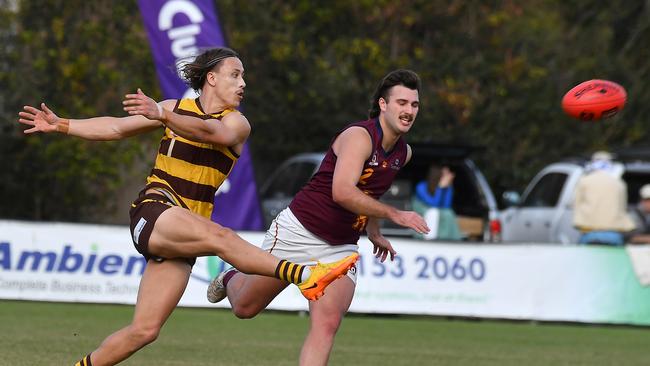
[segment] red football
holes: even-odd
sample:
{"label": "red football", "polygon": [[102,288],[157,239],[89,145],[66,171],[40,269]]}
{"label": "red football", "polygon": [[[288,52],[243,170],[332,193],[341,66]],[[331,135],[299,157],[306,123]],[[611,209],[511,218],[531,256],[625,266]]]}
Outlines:
{"label": "red football", "polygon": [[624,88],[620,85],[611,81],[594,79],[580,83],[565,94],[562,100],[562,109],[570,116],[582,120],[596,120],[613,116],[623,109],[627,98],[627,94]]}

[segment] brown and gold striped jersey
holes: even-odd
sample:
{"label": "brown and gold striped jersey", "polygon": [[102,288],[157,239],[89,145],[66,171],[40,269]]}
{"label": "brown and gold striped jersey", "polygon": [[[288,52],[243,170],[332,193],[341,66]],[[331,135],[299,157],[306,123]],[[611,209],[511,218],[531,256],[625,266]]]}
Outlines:
{"label": "brown and gold striped jersey", "polygon": [[[151,188],[162,188],[172,194],[177,204],[203,216],[210,218],[213,209],[215,192],[225,180],[240,156],[229,147],[202,143],[189,140],[177,135],[170,128],[165,128],[153,169],[147,179],[147,184],[145,190]],[[240,113],[234,109],[227,109],[218,113],[207,114],[203,110],[198,99],[179,99],[173,111],[179,114],[193,116],[206,120],[211,119],[210,123],[221,123],[221,118],[230,113]]]}

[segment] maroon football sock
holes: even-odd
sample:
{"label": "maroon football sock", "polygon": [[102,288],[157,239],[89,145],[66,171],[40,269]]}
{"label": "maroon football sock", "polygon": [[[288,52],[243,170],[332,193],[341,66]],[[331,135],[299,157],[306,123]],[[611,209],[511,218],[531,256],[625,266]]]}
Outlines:
{"label": "maroon football sock", "polygon": [[223,279],[223,283],[224,287],[227,287],[227,284],[232,277],[239,272],[236,270],[231,270],[226,273]]}

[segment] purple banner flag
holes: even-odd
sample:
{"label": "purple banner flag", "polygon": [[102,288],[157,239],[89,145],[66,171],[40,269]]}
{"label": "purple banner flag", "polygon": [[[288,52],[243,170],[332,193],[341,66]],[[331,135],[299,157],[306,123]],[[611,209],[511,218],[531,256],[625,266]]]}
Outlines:
{"label": "purple banner flag", "polygon": [[[148,35],[157,73],[164,97],[168,99],[193,98],[198,95],[180,79],[178,68],[191,60],[204,48],[226,46],[213,0],[138,0],[139,6]],[[230,175],[215,196],[215,206],[212,216],[212,220],[235,230],[261,230],[263,225],[248,146],[244,146],[241,156]]]}

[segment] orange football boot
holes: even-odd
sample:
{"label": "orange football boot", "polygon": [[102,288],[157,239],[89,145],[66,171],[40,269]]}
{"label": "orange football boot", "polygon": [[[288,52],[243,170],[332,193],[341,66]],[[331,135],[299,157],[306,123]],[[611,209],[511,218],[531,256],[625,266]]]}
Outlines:
{"label": "orange football boot", "polygon": [[326,287],[335,280],[345,275],[351,267],[355,264],[359,257],[359,253],[355,253],[336,262],[324,264],[320,262],[313,266],[310,266],[311,273],[308,279],[297,285],[299,288],[303,296],[309,300],[316,300],[322,296]]}

